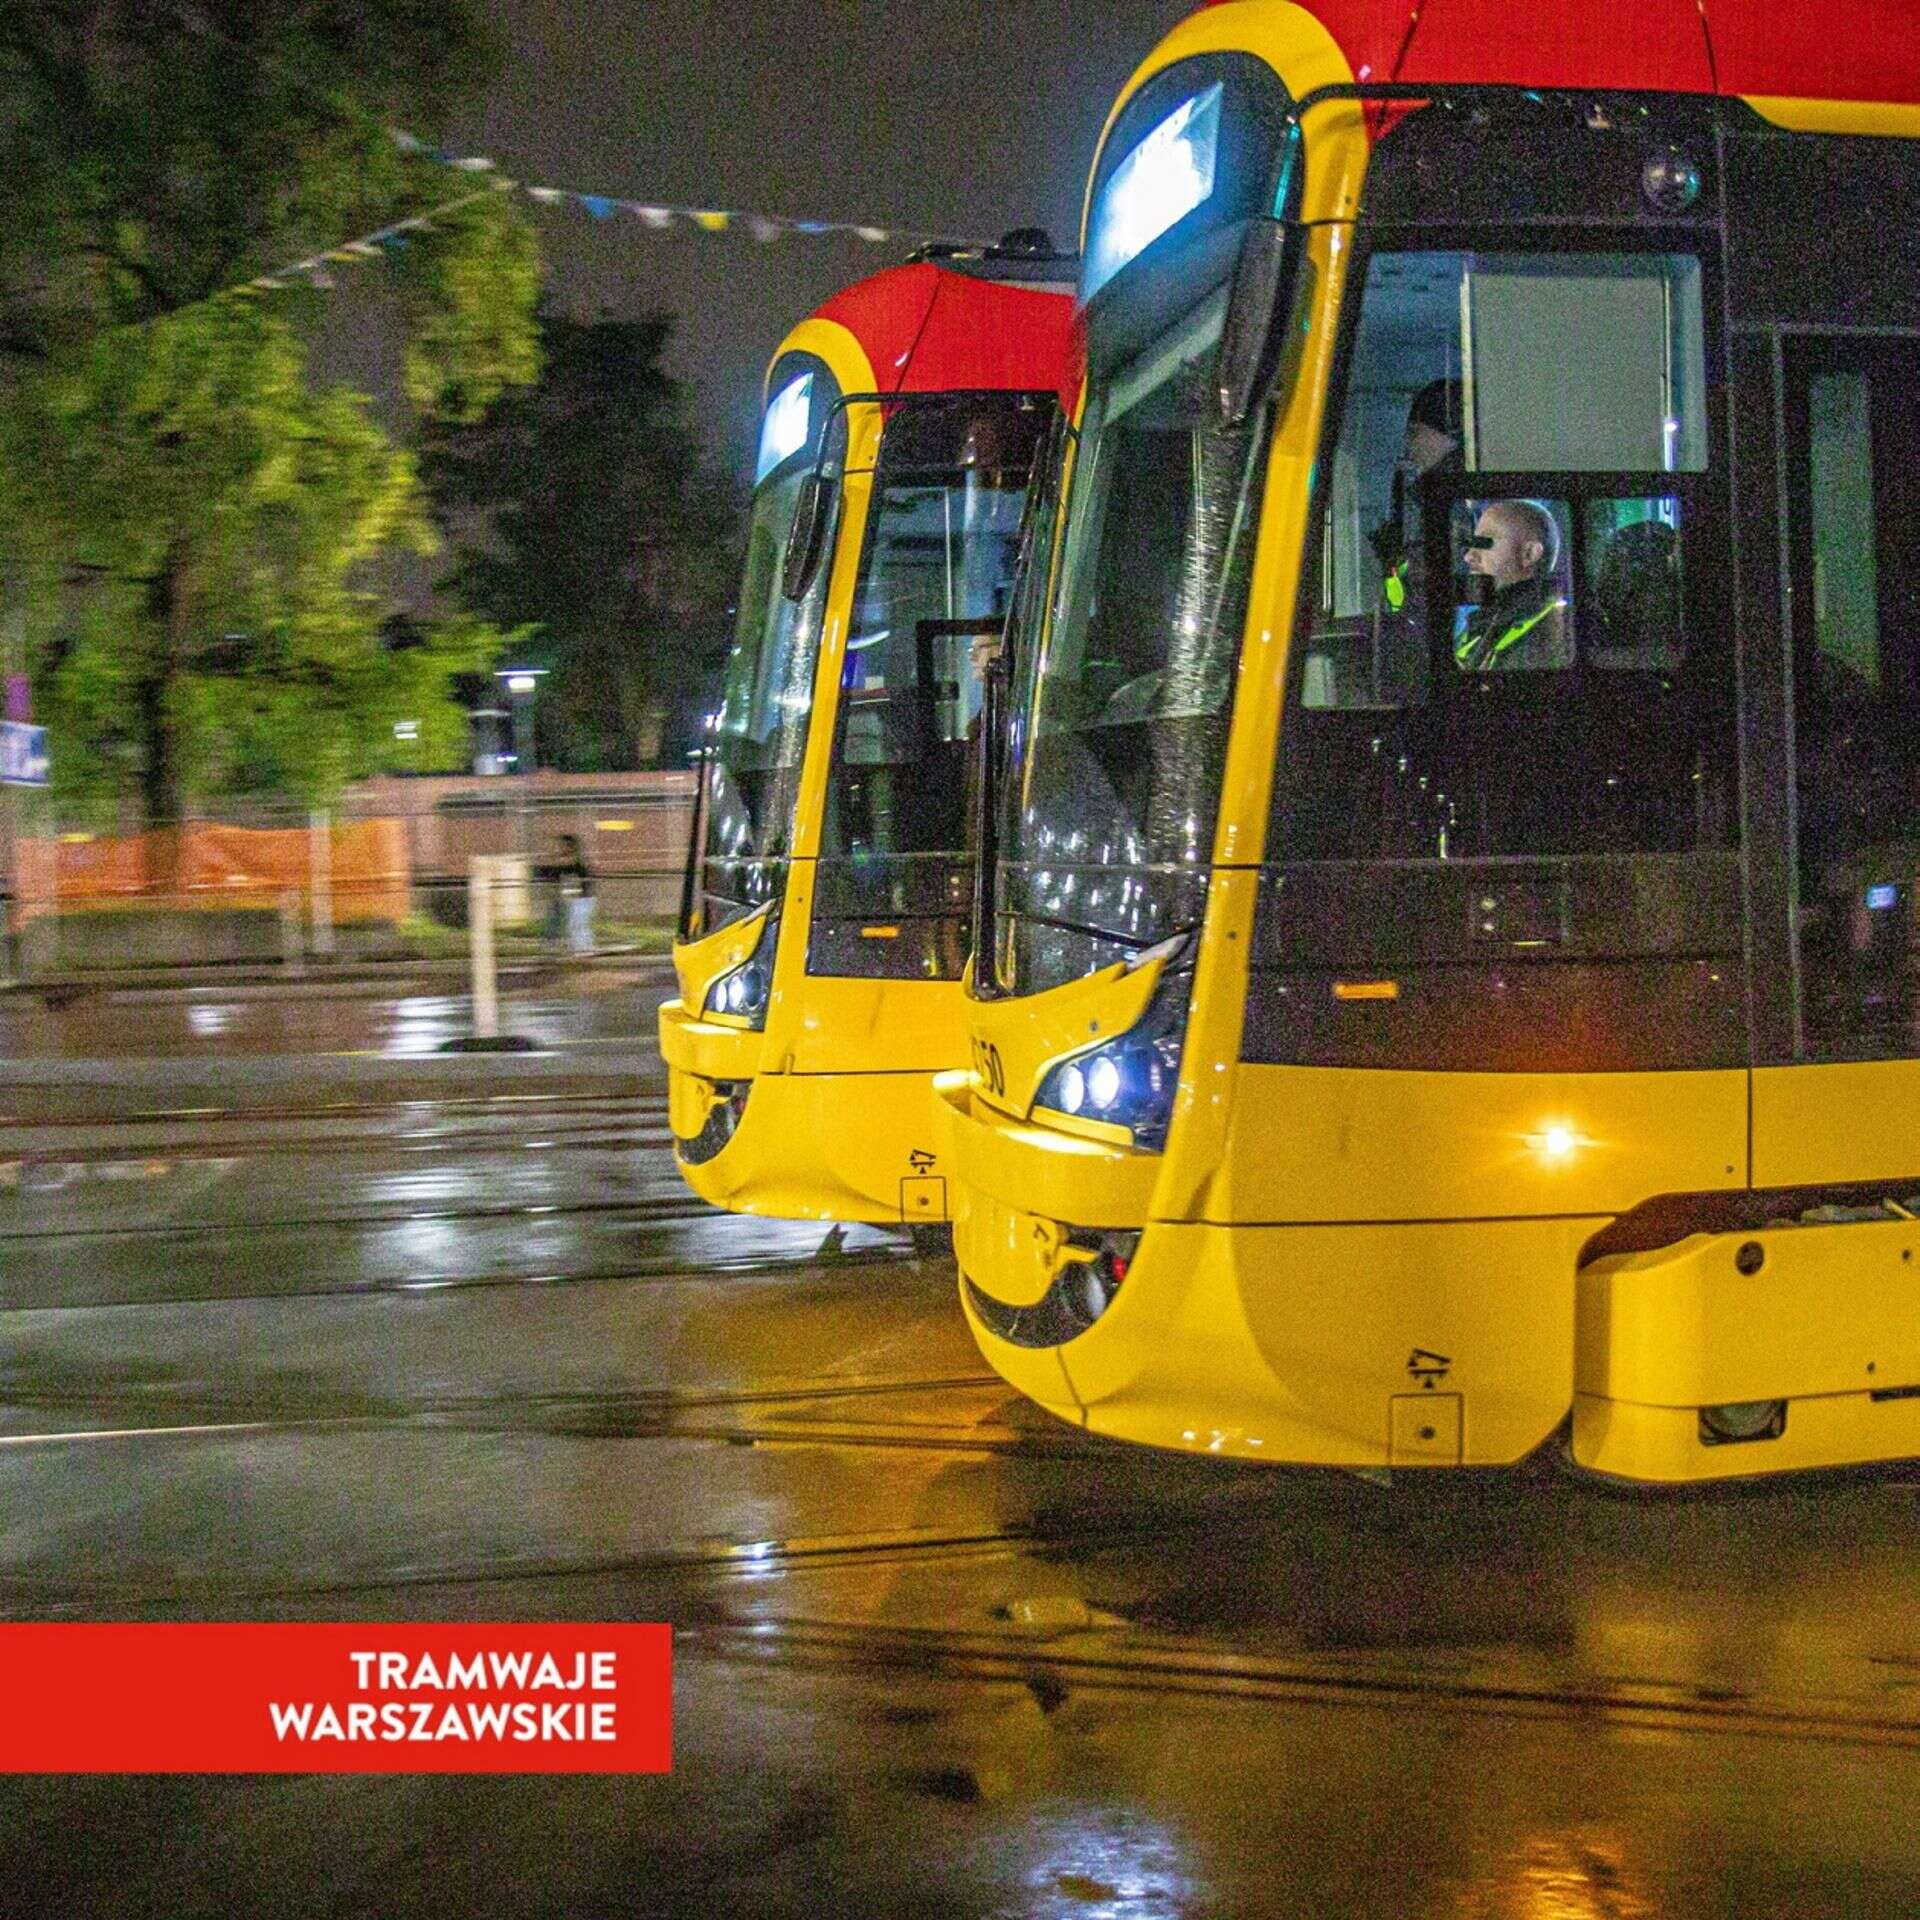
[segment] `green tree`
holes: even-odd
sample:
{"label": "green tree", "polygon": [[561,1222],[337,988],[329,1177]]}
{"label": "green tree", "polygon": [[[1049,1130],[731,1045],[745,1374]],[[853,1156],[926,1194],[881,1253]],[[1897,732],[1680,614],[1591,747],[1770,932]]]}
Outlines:
{"label": "green tree", "polygon": [[726,609],[736,563],[736,500],[731,484],[709,470],[690,425],[683,390],[660,364],[672,332],[666,318],[580,320],[550,313],[542,319],[542,377],[530,388],[504,393],[480,421],[436,432],[427,445],[425,468],[438,516],[456,541],[456,565],[446,585],[466,605],[503,626],[539,629],[515,656],[548,670],[536,712],[540,762],[581,771],[628,769],[657,762],[673,706],[711,680],[726,652]]}
{"label": "green tree", "polygon": [[412,456],[391,446],[358,394],[309,388],[299,335],[258,302],[215,301],[139,328],[112,328],[71,365],[34,383],[33,408],[15,408],[14,427],[31,426],[40,458],[27,464],[48,499],[34,521],[60,536],[49,551],[58,567],[81,576],[53,617],[36,622],[35,675],[57,745],[56,782],[68,794],[140,790],[151,819],[176,818],[186,793],[267,789],[318,800],[391,757],[397,720],[418,721],[421,751],[450,750],[465,727],[448,689],[453,675],[485,666],[498,637],[474,620],[424,623],[398,648],[384,630],[388,598],[364,583],[388,555],[435,545]]}
{"label": "green tree", "polygon": [[191,791],[265,782],[316,799],[393,747],[392,718],[420,720],[423,739],[446,738],[457,720],[445,693],[451,674],[483,664],[494,637],[470,618],[427,628],[425,644],[397,650],[382,641],[386,568],[394,554],[433,545],[416,473],[355,394],[309,388],[302,295],[233,296],[226,289],[375,226],[426,214],[393,264],[406,334],[406,396],[420,411],[470,419],[537,371],[537,257],[531,230],[506,196],[399,151],[390,127],[426,124],[485,68],[486,50],[466,0],[32,0],[0,0],[0,152],[8,164],[13,213],[0,245],[0,526],[27,592],[29,655],[53,738],[57,782],[71,791],[139,791],[153,820],[178,818]]}

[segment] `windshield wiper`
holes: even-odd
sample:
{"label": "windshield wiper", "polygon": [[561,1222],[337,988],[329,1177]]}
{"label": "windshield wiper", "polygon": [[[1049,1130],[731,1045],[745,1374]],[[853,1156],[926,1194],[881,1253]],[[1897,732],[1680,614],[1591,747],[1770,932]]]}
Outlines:
{"label": "windshield wiper", "polygon": [[1191,929],[1177,929],[1171,934],[1159,934],[1149,937],[1119,933],[1094,924],[1075,921],[1064,917],[1006,909],[1014,917],[1027,924],[1075,934],[1127,949],[1130,953],[1147,951],[1177,936],[1184,936]]}

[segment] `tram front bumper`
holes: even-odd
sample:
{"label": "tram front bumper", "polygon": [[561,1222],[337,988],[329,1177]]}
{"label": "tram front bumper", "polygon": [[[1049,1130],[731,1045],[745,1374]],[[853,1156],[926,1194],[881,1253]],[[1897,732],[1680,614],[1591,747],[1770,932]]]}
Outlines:
{"label": "tram front bumper", "polygon": [[[983,1355],[1008,1383],[1056,1416],[1079,1425],[1096,1425],[1069,1375],[1063,1344],[1031,1345],[1002,1334],[1008,1310],[1035,1310],[1088,1254],[1068,1237],[1075,1226],[1120,1230],[1145,1227],[1159,1158],[1015,1121],[977,1099],[968,1073],[941,1075],[935,1086],[946,1113],[954,1186],[954,1234],[963,1310]],[[1075,1341],[1097,1340],[1119,1306]]]}
{"label": "tram front bumper", "polygon": [[659,1013],[659,1044],[668,1072],[668,1117],[682,1174],[700,1197],[716,1201],[708,1171],[716,1157],[726,1150],[742,1118],[761,1062],[763,1034],[692,1017],[681,1000],[664,1002]]}
{"label": "tram front bumper", "polygon": [[891,1224],[940,1224],[948,1218],[950,1183],[928,1072],[764,1073],[760,1035],[689,1018],[678,1001],[661,1008],[659,1037],[669,1076],[669,1116],[682,1176],[700,1197],[729,1210],[768,1217]]}
{"label": "tram front bumper", "polygon": [[[1538,1447],[1563,1420],[1572,1399],[1574,1278],[1579,1246],[1598,1223],[1579,1219],[1281,1225],[1153,1218],[1159,1157],[1067,1138],[1002,1116],[975,1096],[967,1075],[942,1079],[953,1143],[955,1230],[963,1309],[980,1350],[1004,1379],[1057,1416],[1115,1439],[1251,1461],[1376,1469],[1508,1464]],[[1069,1294],[1073,1266],[1094,1257],[1095,1229],[1142,1228],[1126,1272],[1095,1318],[1062,1331],[1047,1302]]]}

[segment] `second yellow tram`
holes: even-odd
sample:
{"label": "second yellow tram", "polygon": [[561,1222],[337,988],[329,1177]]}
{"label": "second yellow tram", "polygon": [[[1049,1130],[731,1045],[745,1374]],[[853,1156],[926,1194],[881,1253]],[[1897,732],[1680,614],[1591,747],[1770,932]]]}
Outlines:
{"label": "second yellow tram", "polygon": [[1071,264],[1036,243],[924,259],[874,275],[837,295],[783,342],[769,373],[737,633],[707,758],[686,922],[674,955],[679,991],[659,1015],[676,1151],[684,1178],[703,1197],[737,1211],[794,1218],[895,1223],[941,1232],[948,1217],[946,1159],[931,1078],[963,1057],[961,986],[975,881],[965,830],[980,705],[979,661],[1002,635],[1029,480],[1057,413],[1068,339]]}
{"label": "second yellow tram", "polygon": [[1920,228],[1920,46],[1886,8],[1840,0],[1812,21],[1746,0],[1548,1],[1517,14],[1483,0],[1226,0],[1180,26],[1133,78],[1110,123],[1089,191],[1077,327],[1087,368],[1043,634],[1015,677],[969,1071],[949,1077],[964,1310],[994,1367],[1065,1420],[1187,1452],[1370,1469],[1512,1463],[1564,1430],[1578,1465],[1635,1482],[1707,1479],[1920,1454]]}

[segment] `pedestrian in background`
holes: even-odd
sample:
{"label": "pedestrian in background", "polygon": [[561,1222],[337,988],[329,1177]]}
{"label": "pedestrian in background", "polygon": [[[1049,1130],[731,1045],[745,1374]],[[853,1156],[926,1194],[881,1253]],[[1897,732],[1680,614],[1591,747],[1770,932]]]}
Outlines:
{"label": "pedestrian in background", "polygon": [[560,836],[560,860],[541,866],[540,876],[555,883],[557,915],[570,952],[578,956],[593,952],[594,939],[595,885],[579,836],[569,833]]}

